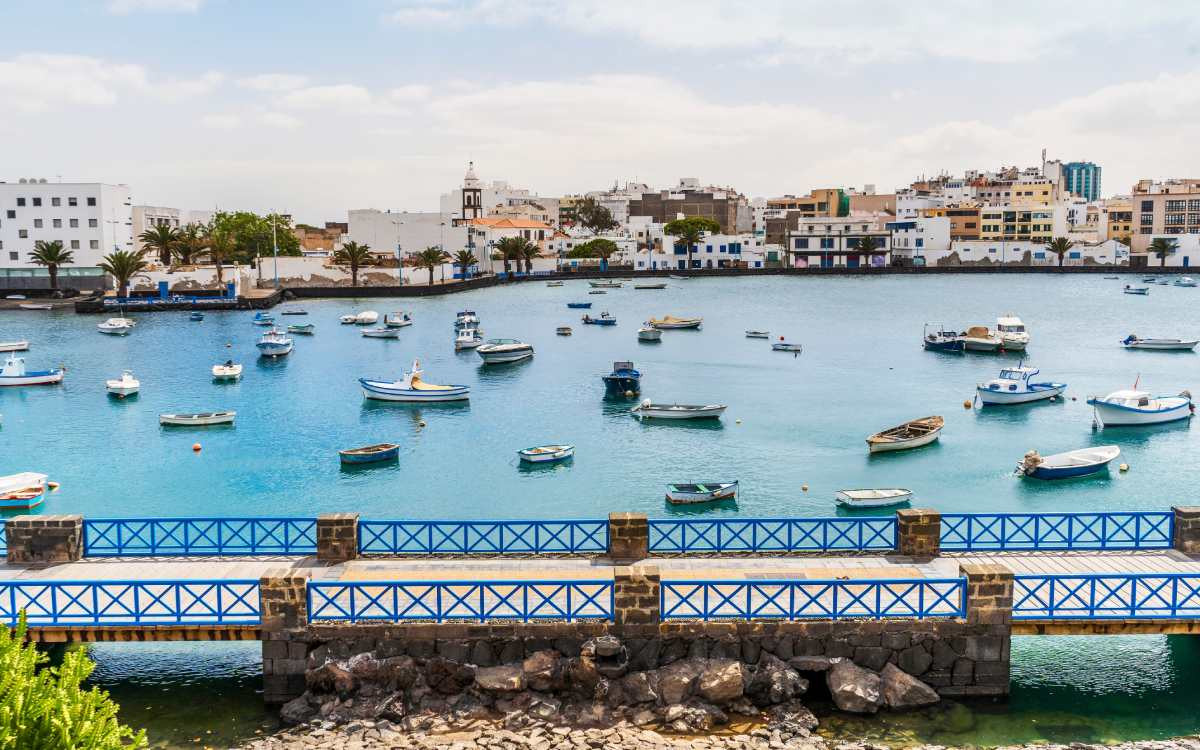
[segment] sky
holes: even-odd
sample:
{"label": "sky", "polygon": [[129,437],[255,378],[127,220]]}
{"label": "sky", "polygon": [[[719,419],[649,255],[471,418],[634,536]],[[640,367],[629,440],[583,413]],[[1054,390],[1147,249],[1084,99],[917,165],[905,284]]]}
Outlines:
{"label": "sky", "polygon": [[986,1],[599,0],[0,0],[0,180],[36,177],[129,184],[137,203],[193,209],[280,210],[310,223],[345,219],[347,209],[433,210],[474,160],[478,175],[551,196],[600,189],[632,179],[667,188],[684,175],[760,197],[870,184],[887,193],[922,175],[1039,164],[1043,147],[1051,157],[1100,163],[1105,195],[1123,194],[1140,179],[1200,175],[1200,16],[1193,0]]}

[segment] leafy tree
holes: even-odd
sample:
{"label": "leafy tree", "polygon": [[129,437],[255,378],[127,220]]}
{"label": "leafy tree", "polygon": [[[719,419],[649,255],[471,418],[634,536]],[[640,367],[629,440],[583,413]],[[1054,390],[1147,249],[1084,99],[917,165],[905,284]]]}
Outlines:
{"label": "leafy tree", "polygon": [[857,250],[863,253],[870,253],[878,247],[876,238],[869,235],[867,235],[860,238]]}
{"label": "leafy tree", "polygon": [[236,244],[230,228],[226,225],[218,224],[215,220],[209,225],[207,234],[204,241],[210,260],[215,265],[218,286],[224,286],[223,271],[223,264],[231,259],[234,253]]}
{"label": "leafy tree", "polygon": [[525,247],[532,244],[522,237],[516,236],[502,238],[495,245],[496,253],[501,257],[504,263],[504,270],[506,274],[510,273],[510,261],[516,261],[518,272],[520,269],[520,262],[525,256]]}
{"label": "leafy tree", "polygon": [[464,249],[458,251],[453,258],[453,263],[460,267],[462,278],[465,280],[468,274],[468,269],[479,262],[478,259],[470,249]]}
{"label": "leafy tree", "polygon": [[46,666],[47,657],[38,651],[35,644],[26,641],[26,619],[23,611],[15,629],[0,625],[0,705],[0,750],[135,750],[148,747],[144,730],[136,732],[118,720],[119,706],[111,700],[108,694],[95,687],[84,690],[82,684],[94,670],[94,664],[83,650],[67,650],[59,667]]}
{"label": "leafy tree", "polygon": [[144,248],[157,253],[160,261],[163,265],[169,264],[180,238],[180,231],[167,225],[156,225],[140,233],[139,238]]}
{"label": "leafy tree", "polygon": [[1148,252],[1160,259],[1160,265],[1165,267],[1165,261],[1167,257],[1175,252],[1177,248],[1177,241],[1173,239],[1160,237],[1153,239],[1148,247]]}
{"label": "leafy tree", "polygon": [[73,252],[65,249],[62,240],[44,241],[40,240],[35,242],[33,251],[28,254],[30,262],[47,267],[50,280],[50,286],[52,290],[58,290],[58,266],[74,263]]}
{"label": "leafy tree", "polygon": [[664,227],[664,233],[677,238],[677,244],[684,244],[687,251],[687,268],[692,269],[692,257],[694,245],[702,239],[705,233],[715,233],[720,231],[720,224],[715,220],[705,217],[690,217],[682,219],[678,219],[667,223]]}
{"label": "leafy tree", "polygon": [[358,287],[358,271],[360,267],[374,264],[374,258],[371,254],[369,244],[360,244],[355,241],[348,241],[334,253],[332,260],[335,265],[344,266],[349,266],[352,278],[352,286]]}
{"label": "leafy tree", "polygon": [[434,285],[434,271],[451,257],[441,249],[435,246],[431,246],[413,255],[415,265],[418,268],[426,268],[429,272],[429,286]]}
{"label": "leafy tree", "polygon": [[598,233],[619,227],[619,223],[615,221],[609,209],[597,202],[594,198],[589,197],[575,203],[575,213],[578,223],[594,233]]}
{"label": "leafy tree", "polygon": [[133,277],[145,270],[149,266],[144,258],[144,252],[117,250],[103,258],[99,265],[101,269],[114,277],[120,297],[128,297],[129,284]]}
{"label": "leafy tree", "polygon": [[206,239],[203,225],[191,223],[178,230],[179,236],[173,248],[175,258],[180,265],[191,265],[197,257],[201,255],[206,247]]}
{"label": "leafy tree", "polygon": [[604,238],[596,238],[576,245],[567,253],[567,257],[575,259],[584,258],[602,258],[606,259],[617,252],[618,246],[611,240]]}
{"label": "leafy tree", "polygon": [[278,254],[282,256],[301,256],[299,240],[294,234],[290,217],[277,214],[259,215],[252,212],[238,211],[234,212],[219,212],[215,214],[210,225],[210,229],[220,229],[229,236],[232,244],[226,259],[241,263],[249,263],[258,256],[271,255],[273,251],[273,236],[272,219],[274,219],[274,240],[278,245]]}
{"label": "leafy tree", "polygon": [[1057,255],[1059,268],[1063,266],[1064,260],[1067,254],[1074,246],[1074,242],[1065,237],[1057,237],[1045,245],[1046,250]]}

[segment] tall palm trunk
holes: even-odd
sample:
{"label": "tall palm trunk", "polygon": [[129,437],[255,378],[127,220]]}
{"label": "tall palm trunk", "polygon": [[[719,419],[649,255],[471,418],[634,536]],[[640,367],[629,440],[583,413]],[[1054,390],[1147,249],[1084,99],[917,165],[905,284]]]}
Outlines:
{"label": "tall palm trunk", "polygon": [[352,287],[358,287],[358,280],[357,276],[358,270],[358,264],[355,262],[351,262]]}
{"label": "tall palm trunk", "polygon": [[58,269],[57,264],[49,264],[47,267],[50,283],[50,287],[52,291],[58,291]]}
{"label": "tall palm trunk", "polygon": [[428,267],[429,277],[429,286],[434,286],[434,269],[433,265]]}

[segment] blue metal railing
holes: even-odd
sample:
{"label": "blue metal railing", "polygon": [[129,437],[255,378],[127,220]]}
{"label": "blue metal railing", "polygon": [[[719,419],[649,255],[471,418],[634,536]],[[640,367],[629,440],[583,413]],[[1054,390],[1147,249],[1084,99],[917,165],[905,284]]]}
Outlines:
{"label": "blue metal railing", "polygon": [[215,555],[314,554],[316,550],[316,518],[184,518],[106,519],[84,520],[84,555],[92,557],[187,555]]}
{"label": "blue metal railing", "polygon": [[441,623],[449,620],[474,622],[556,620],[567,621],[590,620],[613,620],[613,582],[591,580],[549,581],[319,582],[314,580],[308,584],[308,618],[310,622],[337,621],[355,622],[368,621],[402,622],[415,620]]}
{"label": "blue metal railing", "polygon": [[941,549],[950,551],[999,550],[1053,550],[1160,549],[1173,547],[1173,512],[1162,512],[1062,513],[995,514],[942,514],[941,519]]}
{"label": "blue metal railing", "polygon": [[878,580],[806,580],[662,581],[660,585],[661,620],[772,619],[912,618],[965,617],[965,578],[950,579]]}
{"label": "blue metal railing", "polygon": [[15,624],[22,609],[30,626],[113,626],[186,625],[202,626],[230,624],[254,625],[260,622],[259,580],[63,581],[7,581],[0,584],[0,622]]}
{"label": "blue metal railing", "polygon": [[654,552],[733,552],[860,550],[889,550],[895,548],[896,526],[895,516],[862,518],[760,519],[703,519],[669,520],[653,519],[649,521],[649,551]]}
{"label": "blue metal railing", "polygon": [[359,552],[366,553],[408,554],[488,554],[559,553],[581,554],[606,552],[608,542],[608,525],[606,520],[573,521],[359,521]]}
{"label": "blue metal railing", "polygon": [[1200,575],[1180,573],[1144,574],[1014,575],[1013,619],[1168,619],[1200,617]]}

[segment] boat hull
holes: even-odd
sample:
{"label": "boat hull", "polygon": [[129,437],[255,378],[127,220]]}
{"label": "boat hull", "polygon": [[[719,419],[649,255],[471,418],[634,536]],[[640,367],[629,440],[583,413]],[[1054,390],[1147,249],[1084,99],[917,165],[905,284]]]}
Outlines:
{"label": "boat hull", "polygon": [[1018,464],[1018,469],[1028,477],[1044,480],[1066,479],[1091,475],[1105,471],[1110,463],[1120,455],[1119,447],[1113,445],[1083,449],[1044,457],[1034,464],[1029,464],[1029,453],[1024,461]]}
{"label": "boat hull", "polygon": [[589,309],[592,307],[592,303],[568,303],[567,307],[571,309]]}
{"label": "boat hull", "polygon": [[169,426],[209,426],[234,423],[236,412],[226,412],[224,413],[217,413],[193,415],[171,414],[160,414],[160,425]]}
{"label": "boat hull", "polygon": [[1142,340],[1122,344],[1126,349],[1135,350],[1176,351],[1193,351],[1200,341],[1174,341],[1170,342],[1164,341]]}
{"label": "boat hull", "polygon": [[351,465],[357,465],[392,461],[398,459],[399,449],[399,445],[394,445],[388,448],[368,453],[358,453],[353,450],[347,450],[339,451],[339,455],[341,463]]}
{"label": "boat hull", "polygon": [[638,331],[638,339],[642,341],[657,342],[661,341],[661,331],[654,329],[643,329]]}
{"label": "boat hull", "polygon": [[732,500],[736,499],[738,488],[738,483],[734,482],[721,487],[722,483],[710,483],[715,489],[704,491],[689,491],[673,488],[669,488],[666,494],[666,501],[675,504],[696,504]]}
{"label": "boat hull", "polygon": [[221,381],[231,381],[239,379],[242,374],[242,369],[230,369],[214,367],[212,371],[212,376],[214,380]]}
{"label": "boat hull", "polygon": [[120,386],[116,387],[110,386],[107,389],[107,393],[111,396],[118,398],[125,398],[138,393],[139,388],[135,386]]}
{"label": "boat hull", "polygon": [[0,387],[10,386],[48,385],[57,384],[63,380],[64,374],[63,370],[55,370],[53,371],[28,373],[22,376],[0,376]]}
{"label": "boat hull", "polygon": [[717,419],[725,412],[726,406],[716,406],[699,409],[672,409],[668,407],[652,407],[635,407],[633,411],[635,415],[642,419],[650,418],[657,419],[685,420],[690,419]]}
{"label": "boat hull", "polygon": [[486,352],[480,351],[476,349],[484,364],[500,364],[517,362],[525,359],[532,358],[534,354],[532,350],[526,350],[514,352]]}
{"label": "boat hull", "polygon": [[802,352],[802,345],[796,344],[777,343],[772,345],[772,350],[776,351],[793,352],[798,353]]}
{"label": "boat hull", "polygon": [[966,351],[990,352],[998,351],[1001,348],[1002,342],[982,339],[971,339],[967,338],[961,340]]}
{"label": "boat hull", "polygon": [[927,434],[910,439],[887,442],[868,442],[870,453],[878,453],[902,451],[925,446],[937,441],[940,433],[940,429]]}
{"label": "boat hull", "polygon": [[103,334],[108,335],[124,336],[129,334],[132,328],[125,326],[118,326],[112,327],[102,326],[98,326],[98,331]]}
{"label": "boat hull", "polygon": [[924,350],[933,351],[960,353],[966,350],[962,339],[947,340],[941,339],[933,341],[926,339],[923,343]]}
{"label": "boat hull", "polygon": [[876,508],[896,506],[909,503],[912,499],[912,492],[908,491],[885,495],[880,497],[855,497],[851,495],[855,490],[839,491],[835,493],[835,500],[841,506],[849,508]]}
{"label": "boat hull", "polygon": [[293,345],[289,343],[285,345],[271,344],[256,344],[261,356],[268,357],[278,357],[288,355],[293,349]]}
{"label": "boat hull", "polygon": [[1028,477],[1045,480],[1052,480],[1067,479],[1095,474],[1106,470],[1110,461],[1105,461],[1093,465],[1051,468],[1039,467],[1024,473]]}
{"label": "boat hull", "polygon": [[611,395],[624,395],[630,392],[636,393],[640,392],[640,378],[629,376],[619,376],[609,375],[603,377],[606,389],[606,394]]}
{"label": "boat hull", "polygon": [[26,351],[29,347],[29,341],[12,341],[10,342],[0,342],[0,352],[5,352]]}
{"label": "boat hull", "polygon": [[560,450],[544,453],[531,453],[529,449],[518,451],[518,455],[521,461],[525,463],[535,463],[535,464],[559,462],[573,457],[573,446],[563,446]]}
{"label": "boat hull", "polygon": [[0,494],[0,510],[7,510],[30,509],[40,506],[44,502],[46,491],[44,487],[37,490],[32,489],[27,492],[16,492]]}
{"label": "boat hull", "polygon": [[1023,392],[1017,392],[994,390],[982,387],[977,387],[977,395],[983,405],[1012,405],[1028,403],[1053,398],[1062,395],[1067,386],[1063,384],[1034,384],[1035,387],[1045,385],[1045,387]]}
{"label": "boat hull", "polygon": [[398,388],[384,382],[361,379],[359,381],[365,398],[375,400],[402,402],[437,402],[469,400],[469,386],[456,386],[443,390],[422,390]]}
{"label": "boat hull", "polygon": [[1137,410],[1104,403],[1090,398],[1087,403],[1093,407],[1097,417],[1104,427],[1115,426],[1135,426],[1165,423],[1187,419],[1192,416],[1191,404],[1186,402],[1178,406],[1167,409],[1148,411]]}

